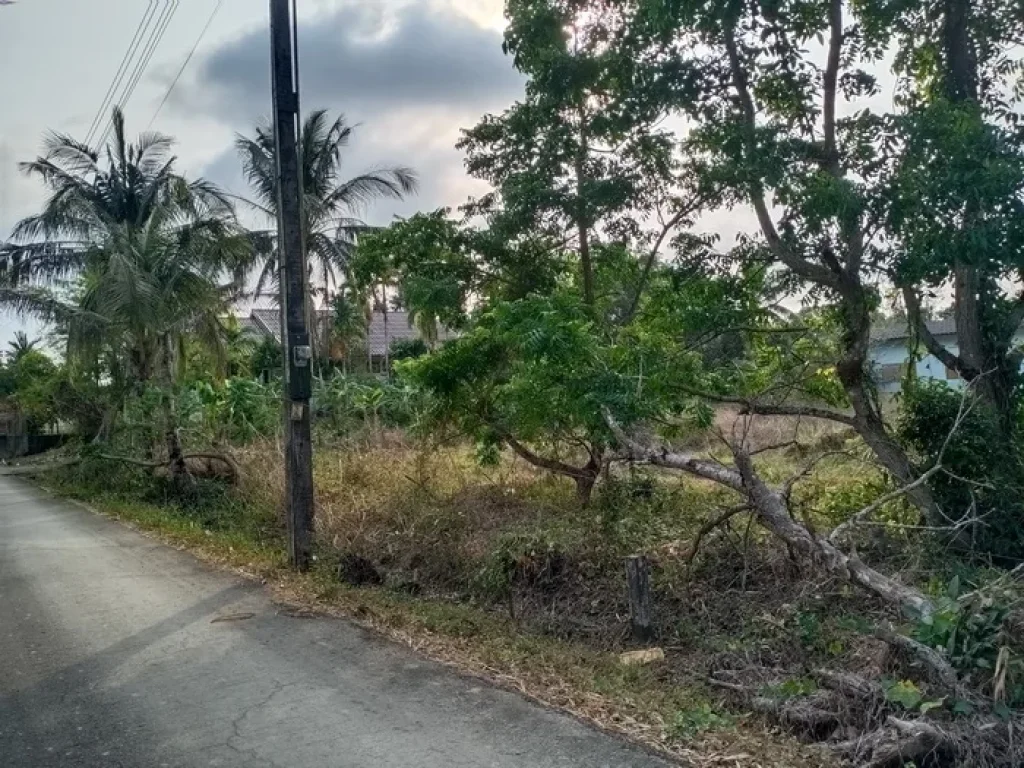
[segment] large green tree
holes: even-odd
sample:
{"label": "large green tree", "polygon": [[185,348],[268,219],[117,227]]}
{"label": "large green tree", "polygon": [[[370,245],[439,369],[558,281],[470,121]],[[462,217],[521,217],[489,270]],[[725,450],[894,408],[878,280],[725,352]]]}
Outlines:
{"label": "large green tree", "polygon": [[[897,51],[894,68],[900,76],[897,98],[901,108],[893,123],[900,144],[888,183],[887,231],[901,249],[891,268],[891,277],[901,286],[915,329],[926,349],[971,383],[994,416],[1006,443],[1017,433],[1016,402],[1019,397],[1021,355],[1011,342],[1024,317],[1024,135],[1019,118],[1022,80],[1019,47],[1024,31],[1024,19],[1018,2],[973,3],[966,0],[932,1],[893,9],[876,9],[885,22]],[[951,293],[958,343],[956,350],[947,349],[932,336],[919,310],[923,292]]]}

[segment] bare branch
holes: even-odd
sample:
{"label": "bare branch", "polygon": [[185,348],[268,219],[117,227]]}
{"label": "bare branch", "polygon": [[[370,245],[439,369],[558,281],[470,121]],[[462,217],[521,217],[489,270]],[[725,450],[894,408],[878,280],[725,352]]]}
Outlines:
{"label": "bare branch", "polygon": [[855,556],[843,552],[826,539],[817,536],[792,518],[786,499],[776,490],[771,489],[755,471],[752,458],[738,446],[732,445],[735,469],[718,465],[688,454],[671,451],[667,448],[647,445],[627,435],[606,408],[605,419],[616,438],[634,458],[645,459],[654,465],[681,470],[717,483],[742,494],[755,512],[761,525],[783,540],[796,552],[834,574],[898,605],[910,615],[927,616],[934,612],[934,604],[923,594],[869,567]]}
{"label": "bare branch", "polygon": [[[770,213],[762,184],[757,179],[750,183],[749,195],[761,229],[767,243],[774,255],[795,273],[812,282],[831,288],[839,288],[839,277],[824,266],[811,262],[793,253],[780,236]],[[724,31],[724,41],[733,83],[740,105],[748,160],[752,159],[757,149],[756,126],[756,111],[750,90],[749,81],[738,51],[734,27],[730,25]]]}
{"label": "bare branch", "polygon": [[605,419],[620,445],[626,448],[630,457],[634,459],[644,459],[657,466],[678,469],[715,482],[742,493],[744,490],[742,478],[734,469],[684,453],[672,451],[665,447],[657,448],[647,446],[627,435],[611,414],[605,409]]}
{"label": "bare branch", "polygon": [[850,453],[845,451],[827,451],[817,455],[796,473],[786,480],[780,488],[780,493],[784,498],[789,499],[796,484],[810,475],[820,462],[828,458],[835,456],[843,456],[850,457]]}
{"label": "bare branch", "polygon": [[836,97],[843,39],[843,29],[842,0],[830,0],[829,8],[830,30],[830,39],[827,63],[823,79],[824,164],[827,170],[835,176],[841,175],[836,138]]}
{"label": "bare branch", "polygon": [[973,698],[959,681],[956,671],[940,652],[926,645],[899,633],[889,626],[883,626],[875,629],[875,635],[880,639],[891,645],[904,651],[917,660],[927,669],[933,681],[960,698],[967,699]]}
{"label": "bare branch", "polygon": [[719,527],[726,523],[739,513],[752,510],[749,504],[741,504],[725,510],[717,516],[706,522],[698,531],[685,561],[686,567],[690,569],[699,551],[701,543],[706,536]]}
{"label": "bare branch", "polygon": [[[873,515],[886,504],[913,492],[924,485],[935,475],[945,471],[942,463],[950,442],[962,425],[973,408],[974,402],[971,398],[972,385],[968,384],[963,390],[956,417],[940,448],[932,467],[913,481],[893,491],[883,495],[835,528],[829,536],[829,541],[835,544],[844,540],[851,530],[868,522]],[[954,522],[946,529],[959,530],[972,521],[966,516],[960,520]],[[928,529],[942,529],[931,525]]]}
{"label": "bare branch", "polygon": [[902,290],[909,321],[927,350],[948,368],[956,371],[965,379],[970,379],[966,365],[962,359],[948,350],[932,333],[928,327],[921,310],[920,297],[914,288],[905,285]]}
{"label": "bare branch", "polygon": [[931,478],[941,470],[941,465],[936,465],[909,484],[903,486],[891,492],[884,494],[834,529],[828,537],[830,542],[837,544],[843,541],[851,530],[862,525],[872,517],[881,507],[890,502],[902,497],[928,482]]}

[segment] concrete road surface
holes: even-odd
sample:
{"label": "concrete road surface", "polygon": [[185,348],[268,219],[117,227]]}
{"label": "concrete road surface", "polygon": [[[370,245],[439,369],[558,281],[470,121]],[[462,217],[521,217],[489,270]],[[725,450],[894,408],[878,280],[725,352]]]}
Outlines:
{"label": "concrete road surface", "polygon": [[210,569],[190,557],[77,507],[50,498],[20,480],[0,476],[0,768],[452,768],[665,768],[665,763],[614,738],[421,658],[345,621],[288,617],[257,587]]}

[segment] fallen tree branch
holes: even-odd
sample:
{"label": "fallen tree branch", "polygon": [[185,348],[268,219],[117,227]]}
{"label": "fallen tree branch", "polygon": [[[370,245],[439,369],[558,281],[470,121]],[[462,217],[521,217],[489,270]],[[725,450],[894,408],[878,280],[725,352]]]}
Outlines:
{"label": "fallen tree branch", "polygon": [[869,519],[881,508],[888,503],[900,498],[926,483],[943,468],[937,464],[920,476],[916,480],[893,491],[883,495],[839,525],[829,534],[828,540],[834,545],[843,542],[852,529],[864,524]]}
{"label": "fallen tree branch", "polygon": [[853,699],[865,701],[881,700],[884,695],[883,687],[876,681],[870,680],[858,674],[821,668],[813,671],[813,677],[823,686]]}
{"label": "fallen tree branch", "polygon": [[855,556],[842,551],[827,539],[817,536],[795,520],[782,493],[769,487],[756,472],[750,455],[737,445],[732,446],[735,469],[701,459],[691,455],[645,444],[627,435],[607,409],[604,416],[616,439],[627,449],[632,457],[645,459],[654,465],[681,470],[732,489],[743,495],[755,512],[761,525],[780,538],[796,552],[822,566],[829,572],[897,605],[908,614],[919,617],[929,616],[935,610],[933,602],[922,593],[895,580],[868,566]]}
{"label": "fallen tree branch", "polygon": [[875,629],[875,636],[896,648],[903,651],[916,660],[927,673],[929,681],[941,687],[948,693],[962,699],[969,700],[975,698],[960,681],[956,671],[945,657],[938,651],[909,637],[897,632],[891,626],[883,626]]}
{"label": "fallen tree branch", "polygon": [[923,720],[904,720],[889,716],[884,727],[864,736],[832,745],[833,751],[867,768],[888,768],[913,763],[950,745],[950,737],[936,726]]}
{"label": "fallen tree branch", "polygon": [[[227,454],[202,452],[198,453],[183,454],[181,458],[186,462],[193,460],[217,461],[222,463],[230,469],[232,482],[237,481],[241,473],[238,465],[234,458]],[[94,455],[98,458],[105,460],[118,462],[150,469],[160,469],[170,466],[173,460],[155,461],[143,460],[125,456],[99,453]]]}

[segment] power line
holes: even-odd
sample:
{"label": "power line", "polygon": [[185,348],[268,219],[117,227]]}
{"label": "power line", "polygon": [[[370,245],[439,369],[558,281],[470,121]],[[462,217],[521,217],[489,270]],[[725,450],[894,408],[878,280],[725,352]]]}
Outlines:
{"label": "power line", "polygon": [[[178,8],[180,0],[171,0],[158,18],[157,24],[150,36],[145,49],[137,64],[121,97],[118,102],[118,107],[123,111],[131,99],[138,84],[145,73],[156,50],[159,46],[173,17]],[[110,121],[99,143],[103,144],[108,138],[113,127],[113,120]]]}
{"label": "power line", "polygon": [[130,44],[124,55],[116,73],[110,84],[98,110],[91,123],[87,133],[85,143],[90,144],[96,131],[102,125],[105,113],[116,91],[119,87],[141,41],[148,29],[150,23],[158,5],[158,0],[149,0],[149,4],[141,19]]}
{"label": "power line", "polygon": [[199,46],[213,22],[218,12],[223,4],[223,0],[218,0],[206,23],[195,42],[176,75],[155,112],[147,128],[151,128],[157,117],[168,100]]}
{"label": "power line", "polygon": [[[156,0],[154,11],[159,8],[140,38],[136,53],[129,62],[121,77],[115,86],[111,101],[107,111],[112,111],[113,107],[123,109],[125,95],[128,91],[141,63],[145,58],[155,39],[170,8],[171,0],[163,0],[164,6],[160,7],[161,0]],[[97,141],[102,147],[106,142],[113,124],[112,116],[108,117],[105,115],[97,127],[97,131],[102,130]]]}

